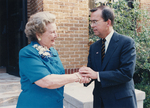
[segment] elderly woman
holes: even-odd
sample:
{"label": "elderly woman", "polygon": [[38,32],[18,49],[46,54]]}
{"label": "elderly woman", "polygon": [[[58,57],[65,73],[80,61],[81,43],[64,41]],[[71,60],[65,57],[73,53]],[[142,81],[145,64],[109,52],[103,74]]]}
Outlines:
{"label": "elderly woman", "polygon": [[64,85],[69,83],[76,82],[85,83],[89,82],[89,78],[83,78],[78,72],[73,74],[64,74],[65,72],[62,64],[59,58],[57,51],[52,47],[55,43],[55,39],[57,38],[55,19],[54,15],[48,12],[40,12],[31,16],[27,24],[26,25],[25,31],[26,35],[31,42],[31,43],[19,51],[19,65],[21,80],[21,87],[22,91],[18,99],[17,108],[63,108],[63,97]]}

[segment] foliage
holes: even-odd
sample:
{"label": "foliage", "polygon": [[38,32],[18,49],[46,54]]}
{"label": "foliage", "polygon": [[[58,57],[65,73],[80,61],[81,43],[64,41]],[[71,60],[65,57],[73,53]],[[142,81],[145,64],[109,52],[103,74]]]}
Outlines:
{"label": "foliage", "polygon": [[129,36],[130,36],[135,40],[136,44],[137,57],[136,66],[136,72],[139,69],[145,69],[149,71],[150,71],[150,60],[149,62],[150,56],[150,29],[148,25],[147,27],[147,23],[149,23],[150,19],[149,19],[147,11],[145,10],[140,9],[139,4],[140,3],[136,1],[132,3],[134,8],[130,8],[127,4],[128,3],[122,0],[120,0],[116,3],[115,3],[112,5],[114,9],[116,17],[115,20],[114,29],[121,34],[123,34]]}

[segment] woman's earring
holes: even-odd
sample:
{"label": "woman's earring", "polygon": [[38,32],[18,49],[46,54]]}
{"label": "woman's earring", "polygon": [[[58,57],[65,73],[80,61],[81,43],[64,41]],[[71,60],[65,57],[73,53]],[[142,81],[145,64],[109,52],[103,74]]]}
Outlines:
{"label": "woman's earring", "polygon": [[38,38],[38,41],[41,41],[41,38]]}

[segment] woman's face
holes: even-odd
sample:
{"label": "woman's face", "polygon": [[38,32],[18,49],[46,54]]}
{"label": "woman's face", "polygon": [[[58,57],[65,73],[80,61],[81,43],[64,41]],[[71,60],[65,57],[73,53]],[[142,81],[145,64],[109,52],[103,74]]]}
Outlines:
{"label": "woman's face", "polygon": [[[51,23],[46,26],[46,31],[41,35],[40,36],[41,40],[39,42],[40,45],[45,46],[48,48],[49,48],[55,45],[55,40],[57,37],[56,29],[57,31],[56,24],[55,23]],[[36,37],[39,38],[39,36]]]}

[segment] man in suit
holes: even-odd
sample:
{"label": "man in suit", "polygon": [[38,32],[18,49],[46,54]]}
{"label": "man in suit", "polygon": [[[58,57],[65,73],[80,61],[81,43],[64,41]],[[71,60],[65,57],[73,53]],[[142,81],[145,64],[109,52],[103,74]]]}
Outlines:
{"label": "man in suit", "polygon": [[[112,9],[110,7],[106,6],[100,6],[91,10],[91,16],[90,23],[95,35],[99,36],[101,39],[90,46],[88,61],[87,67],[81,67],[80,70],[79,70],[83,77],[87,77],[92,79],[95,83],[95,86],[93,92],[94,99],[93,103],[94,108],[137,108],[136,98],[134,88],[133,76],[135,67],[136,59],[136,53],[135,44],[132,38],[119,34],[113,30],[114,18],[114,13]],[[90,84],[85,84],[83,85],[87,86]]]}

